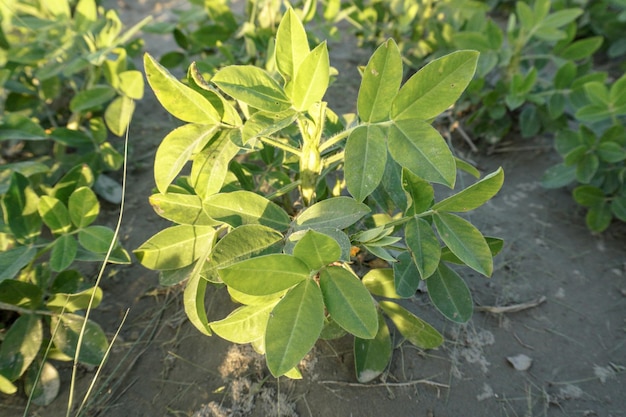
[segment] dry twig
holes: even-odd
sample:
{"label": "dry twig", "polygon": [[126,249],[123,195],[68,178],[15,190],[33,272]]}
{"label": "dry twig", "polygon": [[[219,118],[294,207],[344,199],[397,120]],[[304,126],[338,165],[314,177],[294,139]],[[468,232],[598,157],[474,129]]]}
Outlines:
{"label": "dry twig", "polygon": [[547,297],[543,296],[531,301],[507,306],[477,306],[475,310],[487,312],[495,314],[512,313],[518,312],[532,308],[536,307],[545,302]]}

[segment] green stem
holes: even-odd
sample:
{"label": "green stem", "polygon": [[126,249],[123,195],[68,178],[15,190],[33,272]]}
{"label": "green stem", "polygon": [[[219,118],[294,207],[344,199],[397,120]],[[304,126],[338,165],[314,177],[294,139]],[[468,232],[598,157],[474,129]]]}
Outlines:
{"label": "green stem", "polygon": [[295,148],[284,143],[280,142],[268,137],[259,137],[259,138],[262,142],[290,153],[293,154],[299,158],[301,158],[302,154],[303,153],[299,150]]}
{"label": "green stem", "polygon": [[340,162],[344,159],[345,155],[345,151],[343,150],[331,156],[324,158],[322,162],[323,164],[323,169],[325,169],[336,163]]}
{"label": "green stem", "polygon": [[437,212],[434,210],[428,210],[424,212],[407,217],[403,217],[399,219],[397,219],[385,224],[386,227],[391,226],[393,227],[401,225],[406,223],[412,219],[416,219],[426,217],[434,214]]}
{"label": "green stem", "polygon": [[331,148],[349,136],[356,127],[353,127],[337,134],[333,136],[326,141],[320,145],[319,149],[320,153],[323,153]]}

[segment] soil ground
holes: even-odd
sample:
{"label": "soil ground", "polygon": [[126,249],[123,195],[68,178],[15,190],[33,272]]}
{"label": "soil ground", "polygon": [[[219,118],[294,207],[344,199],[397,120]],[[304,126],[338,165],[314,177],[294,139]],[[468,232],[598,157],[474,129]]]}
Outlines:
{"label": "soil ground", "polygon": [[[489,155],[464,154],[462,142],[454,143],[463,157],[471,158],[485,174],[502,165],[506,174],[505,186],[494,199],[471,215],[471,219],[486,235],[504,238],[507,245],[497,258],[493,277],[488,279],[463,271],[478,307],[471,321],[462,326],[449,323],[430,306],[427,294],[419,293],[405,305],[435,326],[447,339],[440,349],[425,352],[400,342],[389,370],[379,380],[367,386],[355,383],[350,338],[318,343],[303,364],[304,380],[270,379],[261,359],[246,347],[234,346],[216,337],[205,337],[193,328],[183,312],[181,288],[159,288],[157,275],[137,264],[111,268],[102,286],[106,297],[93,316],[112,336],[128,312],[112,354],[97,380],[97,391],[89,398],[88,414],[112,417],[157,416],[339,416],[452,417],[475,416],[578,416],[619,417],[626,413],[626,227],[616,224],[603,235],[593,235],[584,227],[584,211],[572,201],[569,190],[544,190],[538,182],[545,169],[559,161],[548,139],[515,142],[506,151]],[[151,162],[162,138],[176,123],[149,94],[140,104],[130,132],[131,150],[127,195],[121,239],[127,249],[134,249],[166,225],[150,208],[147,199],[154,184]],[[356,103],[358,74],[355,66],[366,64],[369,53],[344,40],[331,45],[331,62],[341,73],[328,96],[329,106],[341,113],[355,110],[346,104]],[[127,25],[151,13],[157,19],[171,18],[171,9],[182,1],[137,0],[128,2],[108,0],[103,4],[117,8]],[[60,396],[47,408],[31,408],[27,415],[53,417],[66,415],[70,365],[59,365],[62,385]],[[0,396],[0,415],[10,417],[23,415],[25,403],[21,396]],[[155,55],[173,48],[172,40],[148,35],[145,49]],[[208,296],[209,315],[223,317],[231,306],[223,297]],[[77,392],[80,396],[94,377],[94,370],[80,368]],[[531,359],[528,370],[515,370],[515,357]],[[115,222],[119,209],[108,205],[111,225]],[[461,176],[459,186],[470,181]]]}

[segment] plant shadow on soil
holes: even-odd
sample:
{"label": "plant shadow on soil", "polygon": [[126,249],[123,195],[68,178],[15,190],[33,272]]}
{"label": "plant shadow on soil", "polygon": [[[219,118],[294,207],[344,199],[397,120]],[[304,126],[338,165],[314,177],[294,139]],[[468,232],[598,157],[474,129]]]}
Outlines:
{"label": "plant shadow on soil", "polygon": [[[319,343],[303,363],[304,380],[271,379],[262,360],[249,347],[235,346],[217,337],[204,337],[185,319],[180,288],[159,288],[156,274],[137,265],[108,268],[108,278],[103,282],[104,300],[93,316],[112,337],[128,308],[130,312],[89,403],[87,415],[131,417],[136,416],[399,416],[626,416],[626,226],[618,223],[601,236],[592,236],[584,226],[584,212],[571,199],[569,190],[544,190],[539,181],[544,170],[559,160],[548,139],[537,139],[523,144],[526,150],[490,155],[470,155],[484,174],[503,166],[506,177],[502,191],[470,217],[485,235],[504,238],[505,248],[495,259],[495,272],[490,280],[463,270],[478,309],[469,323],[461,326],[446,321],[430,304],[427,294],[419,293],[405,305],[435,326],[447,339],[439,350],[422,351],[398,340],[392,364],[382,378],[369,385],[356,385],[350,338]],[[147,200],[154,183],[150,164],[159,142],[176,123],[147,92],[130,127],[131,152],[126,206],[121,237],[126,249],[133,249],[167,224],[152,212]],[[327,96],[331,108],[341,112],[350,112],[341,103],[355,103],[359,77],[355,66],[365,64],[369,54],[347,41],[331,44],[331,62],[341,74]],[[180,0],[124,2],[104,1],[118,7],[123,20],[130,23],[150,14],[163,19]],[[60,396],[47,408],[31,407],[28,415],[56,417],[66,414],[71,364],[60,365],[62,387]],[[23,415],[25,402],[22,396],[0,396],[0,415],[10,417]],[[207,300],[210,317],[222,318],[233,308],[229,300],[209,292]],[[156,55],[172,46],[159,37],[146,38],[146,50]],[[516,370],[507,359],[523,353],[533,361],[528,370]],[[94,377],[94,370],[80,368],[77,392],[81,394]],[[109,222],[114,223],[119,211],[110,205]],[[492,307],[521,306],[520,311]],[[462,175],[458,182],[461,187],[470,180]]]}

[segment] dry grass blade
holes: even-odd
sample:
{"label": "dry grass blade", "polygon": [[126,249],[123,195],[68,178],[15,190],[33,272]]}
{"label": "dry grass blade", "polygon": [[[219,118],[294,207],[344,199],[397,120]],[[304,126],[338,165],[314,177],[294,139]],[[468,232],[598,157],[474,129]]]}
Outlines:
{"label": "dry grass blade", "polygon": [[522,311],[533,308],[538,306],[546,301],[546,296],[543,296],[531,301],[523,303],[515,304],[507,306],[477,306],[476,309],[478,311],[482,311],[491,313],[495,314],[514,313]]}

